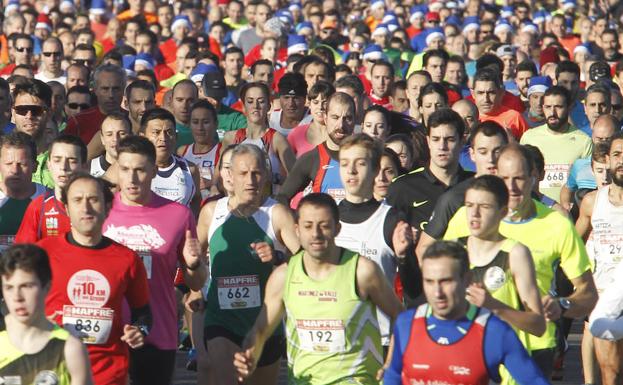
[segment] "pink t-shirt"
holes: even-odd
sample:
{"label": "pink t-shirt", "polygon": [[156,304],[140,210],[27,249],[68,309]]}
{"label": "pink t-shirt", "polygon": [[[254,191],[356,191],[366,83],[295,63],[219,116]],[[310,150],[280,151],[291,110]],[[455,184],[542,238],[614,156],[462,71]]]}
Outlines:
{"label": "pink t-shirt", "polygon": [[181,259],[186,230],[190,229],[192,233],[196,235],[196,225],[193,215],[187,207],[153,194],[150,203],[144,206],[130,206],[122,203],[118,192],[114,199],[112,208],[104,224],[104,235],[120,243],[137,252],[143,261],[147,274],[149,286],[149,301],[153,318],[152,328],[146,342],[160,349],[171,350],[176,349],[178,344],[177,315],[177,307],[174,288],[174,281],[176,270]]}
{"label": "pink t-shirt", "polygon": [[309,129],[310,123],[302,124],[296,127],[291,131],[287,137],[289,144],[297,158],[303,154],[315,148],[316,146],[308,142],[306,136],[307,130]]}

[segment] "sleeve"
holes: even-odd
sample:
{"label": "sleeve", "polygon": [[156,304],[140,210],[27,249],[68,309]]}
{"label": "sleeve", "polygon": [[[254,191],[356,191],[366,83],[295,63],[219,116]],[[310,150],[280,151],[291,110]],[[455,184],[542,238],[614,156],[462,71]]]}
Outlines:
{"label": "sleeve", "polygon": [[245,116],[243,114],[239,113],[238,113],[234,123],[234,127],[231,129],[235,130],[242,129],[247,127],[247,120]]}
{"label": "sleeve", "polygon": [[[600,296],[596,305],[589,318],[589,330],[595,337],[611,341],[618,340],[623,338],[623,296],[622,283],[618,280],[614,280]],[[619,264],[612,274],[613,277],[619,277],[623,276],[623,264]]]}
{"label": "sleeve", "polygon": [[401,375],[402,377],[403,358],[410,336],[411,321],[412,321],[415,310],[409,310],[402,313],[398,316],[394,325],[393,333],[394,337],[394,349],[391,361],[389,366],[385,371],[383,381],[383,385],[402,385]]}
{"label": "sleeve", "polygon": [[452,240],[460,238],[469,235],[469,230],[467,226],[465,207],[463,206],[457,210],[448,223],[448,225],[443,237],[444,240]]}
{"label": "sleeve", "polygon": [[75,136],[79,136],[78,123],[77,119],[75,117],[71,117],[68,121],[65,129],[63,133],[66,134],[74,135]]}
{"label": "sleeve", "polygon": [[289,207],[289,202],[292,197],[305,188],[315,175],[312,171],[315,164],[318,168],[319,160],[318,150],[315,149],[304,154],[299,158],[296,161],[292,169],[288,174],[276,199]]}
{"label": "sleeve", "polygon": [[387,203],[396,209],[402,214],[407,216],[409,219],[410,225],[419,228],[419,223],[413,223],[409,214],[409,209],[410,209],[406,203],[405,194],[401,194],[402,189],[403,190],[402,186],[405,182],[402,178],[397,180],[390,184],[386,198]]}
{"label": "sleeve", "polygon": [[553,213],[560,216],[561,226],[556,227],[564,231],[558,232],[559,253],[562,268],[566,276],[570,279],[574,279],[579,277],[591,268],[590,261],[584,243],[578,233],[571,221],[561,216],[561,214]]}
{"label": "sleeve", "polygon": [[588,158],[592,156],[593,147],[593,143],[591,139],[587,137],[586,140],[586,142],[583,153],[581,157],[582,158]]}
{"label": "sleeve", "polygon": [[400,213],[396,209],[392,207],[387,214],[385,218],[383,229],[384,240],[389,247],[393,249],[393,233],[396,226],[401,219],[402,219]]}
{"label": "sleeve", "polygon": [[432,216],[424,230],[428,235],[435,239],[441,239],[446,231],[449,223],[452,217],[460,207],[453,201],[455,201],[452,196],[455,192],[449,191],[442,195],[436,204]]}
{"label": "sleeve", "polygon": [[485,331],[484,352],[485,359],[490,375],[495,382],[500,382],[499,373],[499,367],[502,363],[516,382],[521,385],[546,385],[550,383],[543,375],[539,368],[529,355],[512,328],[503,321],[492,316],[487,323]]}
{"label": "sleeve", "polygon": [[569,175],[567,181],[567,187],[570,191],[574,191],[573,192],[578,190],[577,177],[578,172],[580,167],[580,159],[579,159],[575,161],[574,162],[570,170]]}
{"label": "sleeve", "polygon": [[127,289],[125,295],[129,305],[132,308],[138,308],[143,307],[149,303],[149,291],[146,271],[143,263],[137,253],[131,250],[132,260],[129,271],[129,276]]}
{"label": "sleeve", "polygon": [[36,199],[31,201],[26,210],[19,228],[15,236],[15,243],[36,243],[39,239],[38,229],[40,216],[40,210],[42,203],[40,199]]}

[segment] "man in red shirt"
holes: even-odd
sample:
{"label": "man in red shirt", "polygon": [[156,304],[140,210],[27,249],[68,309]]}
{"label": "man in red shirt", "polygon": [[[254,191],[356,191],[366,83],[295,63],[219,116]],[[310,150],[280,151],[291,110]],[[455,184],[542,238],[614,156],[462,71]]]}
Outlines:
{"label": "man in red shirt", "polygon": [[[68,120],[67,127],[65,133],[80,137],[84,143],[89,144],[95,135],[101,129],[101,124],[106,116],[113,113],[122,113],[121,104],[126,83],[126,75],[124,69],[118,66],[111,64],[105,64],[98,67],[95,71],[93,76],[94,82],[94,92],[97,97],[97,106],[80,113]],[[88,153],[90,159],[100,155],[100,153]]]}
{"label": "man in red shirt", "polygon": [[47,162],[47,166],[55,185],[54,192],[48,192],[31,201],[25,213],[15,239],[15,243],[33,243],[49,236],[54,236],[68,232],[71,228],[69,218],[61,201],[61,194],[69,179],[74,172],[85,168],[87,152],[86,146],[79,138],[72,135],[62,134],[51,143]]}
{"label": "man in red shirt", "polygon": [[372,65],[371,72],[371,80],[372,88],[369,94],[370,101],[374,104],[382,106],[390,110],[393,108],[389,100],[389,96],[393,87],[394,81],[394,69],[392,65],[385,60],[380,60]]}
{"label": "man in red shirt", "polygon": [[[48,252],[53,278],[46,302],[46,315],[87,344],[95,385],[116,385],[126,383],[128,372],[128,346],[134,349],[142,346],[151,326],[152,318],[148,300],[148,286],[145,268],[135,252],[102,235],[102,226],[112,202],[113,196],[103,181],[87,174],[79,173],[71,178],[62,196],[71,222],[71,231],[56,237],[49,237],[37,243]],[[125,323],[122,318],[122,307],[125,299],[129,305],[132,313],[131,324]]]}

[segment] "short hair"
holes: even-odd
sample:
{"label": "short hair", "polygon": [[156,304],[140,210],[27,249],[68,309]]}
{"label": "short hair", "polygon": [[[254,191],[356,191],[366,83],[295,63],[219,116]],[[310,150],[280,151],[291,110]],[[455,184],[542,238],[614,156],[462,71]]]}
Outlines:
{"label": "short hair", "polygon": [[0,277],[10,276],[18,269],[35,274],[43,287],[47,286],[51,281],[52,277],[52,273],[47,252],[42,248],[33,244],[15,244],[11,246],[0,255]]}
{"label": "short hair", "polygon": [[34,41],[32,37],[30,35],[23,33],[14,33],[9,36],[9,40],[13,42],[14,45],[17,41],[18,40],[29,40],[34,46]]}
{"label": "short hair", "polygon": [[359,133],[346,137],[340,144],[339,151],[340,153],[344,150],[348,149],[355,146],[359,146],[365,148],[369,152],[370,158],[370,163],[374,171],[380,169],[380,163],[383,151],[383,147],[381,143],[368,135],[363,133]]}
{"label": "short hair", "polygon": [[239,54],[243,56],[244,59],[244,54],[243,50],[238,47],[234,46],[233,46],[226,49],[223,55],[223,57],[225,60],[227,56],[231,54]]}
{"label": "short hair", "polygon": [[540,174],[544,173],[545,167],[545,160],[543,155],[541,151],[538,147],[528,144],[524,144],[523,147],[527,150],[530,155],[531,161],[533,165],[535,170]]}
{"label": "short hair", "polygon": [[296,212],[296,217],[297,223],[300,218],[300,213],[303,207],[310,205],[317,208],[325,208],[329,210],[334,220],[334,224],[338,224],[340,219],[339,210],[335,201],[331,196],[325,193],[312,193],[303,197],[299,203]]}
{"label": "short hair", "polygon": [[535,64],[532,60],[525,60],[517,64],[516,69],[516,73],[521,72],[530,72],[535,76],[539,73]]}
{"label": "short hair", "polygon": [[423,260],[430,259],[438,259],[443,257],[447,257],[458,262],[459,266],[459,274],[462,278],[469,270],[469,260],[466,248],[457,242],[451,241],[436,241],[426,249],[422,258]]}
{"label": "short hair", "polygon": [[483,69],[492,67],[496,66],[499,71],[499,75],[501,78],[501,74],[505,68],[504,63],[499,57],[493,54],[485,54],[479,58],[476,62],[476,70],[477,72]]}
{"label": "short hair", "polygon": [[184,85],[190,85],[193,89],[196,95],[197,94],[198,95],[199,90],[197,86],[192,80],[188,79],[183,79],[175,84],[172,89],[172,93],[174,94],[177,88]]}
{"label": "short hair", "polygon": [[486,191],[493,194],[495,201],[499,208],[504,207],[508,205],[509,196],[509,192],[507,187],[502,179],[496,176],[492,175],[481,175],[481,176],[474,178],[470,183],[466,191],[473,190],[477,190]]}
{"label": "short hair", "polygon": [[473,147],[475,138],[479,133],[487,137],[500,136],[503,140],[504,144],[508,144],[508,134],[506,130],[498,123],[494,121],[486,121],[478,123],[476,127],[470,134],[470,143]]}
{"label": "short hair", "polygon": [[94,104],[94,95],[91,91],[87,86],[83,86],[77,85],[79,86],[74,86],[67,90],[67,95],[66,93],[67,98],[68,98],[70,94],[76,93],[81,94],[88,94],[90,97],[91,104]]}
{"label": "short hair", "polygon": [[393,83],[390,94],[395,97],[396,91],[401,90],[406,90],[407,86],[407,84],[405,80],[398,80]]}
{"label": "short hair", "polygon": [[508,152],[518,154],[522,159],[524,163],[528,175],[532,175],[533,171],[535,170],[533,156],[530,151],[525,146],[514,143],[509,143],[500,150],[496,163],[496,167],[502,157]]}
{"label": "short hair", "polygon": [[[569,91],[565,88],[561,86],[552,86],[546,90],[543,96],[543,98],[551,96],[562,96],[565,100],[566,105],[569,106],[570,104],[570,96]],[[608,100],[610,100],[610,96],[608,96]]]}
{"label": "short hair", "polygon": [[113,112],[115,113],[107,114],[100,127],[100,132],[104,124],[104,123],[110,120],[111,121],[118,121],[123,122],[123,123],[127,129],[128,132],[131,132],[132,128],[131,122],[130,121],[127,115],[120,112]]}
{"label": "short hair", "polygon": [[605,157],[609,155],[609,151],[610,143],[599,142],[594,145],[593,150],[591,157],[591,162],[605,163],[607,158]]}
{"label": "short hair", "polygon": [[72,63],[74,64],[71,64],[67,67],[66,72],[70,72],[68,71],[72,68],[77,68],[82,71],[86,71],[87,75],[87,80],[90,76],[90,68],[82,64],[76,63]]}
{"label": "short hair", "polygon": [[432,82],[432,78],[429,72],[424,70],[419,70],[412,72],[407,78],[407,83],[412,77],[417,76],[422,76],[428,79],[429,82]]}
{"label": "short hair", "polygon": [[335,92],[334,94],[330,95],[330,96],[327,101],[327,110],[334,100],[339,103],[343,104],[347,104],[351,106],[354,112],[356,111],[356,107],[354,99],[349,95],[343,92]]}
{"label": "short hair", "polygon": [[611,150],[613,145],[616,140],[623,140],[623,131],[619,130],[616,130],[613,136],[610,138],[609,143],[609,148],[608,152],[609,154]]}
{"label": "short hair", "polygon": [[327,100],[331,95],[335,93],[335,87],[329,82],[322,80],[318,80],[311,88],[308,93],[307,97],[310,101],[315,99],[319,96],[321,96]]}
{"label": "short hair", "polygon": [[617,30],[616,30],[612,28],[607,28],[602,32],[602,36],[606,34],[609,34],[615,36],[617,44],[618,46],[619,44],[618,39],[618,35]]}
{"label": "short hair", "polygon": [[432,113],[429,118],[426,127],[426,135],[429,136],[431,128],[437,127],[444,124],[451,125],[455,128],[457,132],[458,138],[462,138],[464,134],[465,130],[465,125],[463,120],[461,116],[456,112],[449,108],[440,108],[440,109]]}
{"label": "short hair", "polygon": [[248,72],[252,75],[254,75],[256,70],[258,66],[263,65],[267,65],[272,67],[270,68],[274,68],[274,66],[272,62],[270,60],[266,59],[262,59],[255,61],[251,66]]}
{"label": "short hair", "polygon": [[22,94],[27,94],[37,98],[41,99],[48,108],[51,107],[52,95],[52,90],[50,86],[44,82],[40,80],[36,79],[30,79],[28,78],[24,81],[16,84],[13,93],[13,100],[15,101],[18,96]]}
{"label": "short hair", "polygon": [[145,133],[148,123],[153,120],[163,120],[171,122],[175,128],[176,123],[174,115],[169,111],[165,109],[161,108],[154,108],[146,111],[143,115],[140,122],[140,132]]}
{"label": "short hair", "polygon": [[7,147],[11,147],[16,148],[25,149],[29,150],[31,159],[36,165],[37,159],[37,152],[36,145],[34,141],[31,136],[23,132],[19,131],[14,131],[8,134],[0,136],[0,149]]}
{"label": "short hair", "polygon": [[348,88],[352,90],[355,94],[359,95],[363,95],[365,91],[362,81],[358,76],[353,74],[349,74],[337,80],[334,84],[336,89],[341,88]]}
{"label": "short hair", "polygon": [[114,196],[109,187],[109,182],[101,178],[96,177],[85,171],[77,171],[71,175],[67,184],[61,191],[61,202],[67,205],[68,203],[68,193],[70,188],[76,181],[81,180],[88,180],[93,181],[97,185],[99,190],[102,191],[104,198],[104,202],[106,206],[110,206],[113,202]]}
{"label": "short hair", "polygon": [[125,96],[128,102],[129,102],[132,92],[136,89],[140,89],[152,92],[155,97],[155,88],[153,84],[145,80],[143,80],[139,79],[134,81],[127,86],[125,90]]}
{"label": "short hair", "polygon": [[99,78],[103,73],[112,73],[116,75],[121,78],[122,82],[122,87],[125,87],[127,80],[126,72],[123,68],[113,64],[102,64],[96,68],[92,76],[93,78],[93,86],[97,86]]}
{"label": "short hair", "polygon": [[437,57],[442,59],[445,63],[447,63],[449,59],[449,55],[445,50],[441,49],[433,49],[435,50],[430,50],[425,52],[423,58],[423,67],[426,68],[430,59],[433,57]]}
{"label": "short hair", "polygon": [[422,88],[419,95],[418,100],[418,107],[422,107],[423,100],[424,96],[431,94],[437,94],[441,95],[446,105],[448,105],[448,98],[446,90],[441,83],[429,83]]}
{"label": "short hair", "polygon": [[[94,54],[96,53],[95,49],[92,45],[84,44],[78,44],[74,49],[74,54],[75,52],[81,50],[79,51],[87,50],[93,52]],[[115,51],[110,51],[113,52],[117,52]]]}
{"label": "short hair", "polygon": [[131,135],[124,138],[119,142],[117,152],[119,156],[122,153],[126,153],[143,155],[147,157],[154,165],[156,161],[156,152],[155,147],[150,140],[142,136],[135,135]]}
{"label": "short hair", "polygon": [[241,143],[234,148],[231,156],[232,164],[234,159],[235,158],[242,155],[252,155],[257,160],[259,164],[265,166],[261,168],[263,171],[265,176],[269,174],[269,161],[265,151],[259,147],[253,144],[245,143]]}
{"label": "short hair", "polygon": [[352,74],[353,73],[351,68],[347,65],[343,63],[335,66],[335,73],[339,73],[344,72],[348,74]]}
{"label": "short hair", "polygon": [[371,71],[370,73],[372,73],[376,67],[385,67],[389,69],[391,75],[392,74],[394,73],[394,68],[392,65],[392,64],[385,60],[381,59],[376,61],[372,64]]}
{"label": "short hair", "polygon": [[489,68],[482,68],[476,72],[473,81],[474,88],[476,83],[480,81],[485,82],[493,82],[497,89],[502,89],[503,85],[501,75],[493,69]]}
{"label": "short hair", "polygon": [[585,101],[587,99],[589,94],[595,93],[599,93],[602,94],[607,101],[607,104],[610,105],[611,103],[611,92],[609,88],[605,85],[601,83],[595,83],[590,86],[586,91],[585,98],[584,97]]}
{"label": "short hair", "polygon": [[158,38],[156,34],[152,31],[148,29],[147,29],[140,31],[137,35],[137,37],[141,35],[149,36],[148,37],[149,39],[151,44],[155,46],[154,47],[156,46],[158,42]]}
{"label": "short hair", "polygon": [[248,91],[252,88],[260,88],[266,98],[270,99],[270,90],[268,86],[264,83],[262,82],[247,82],[241,87],[239,92],[240,98],[240,99],[244,105],[244,98],[245,98]]}
{"label": "short hair", "polygon": [[56,137],[51,143],[49,147],[50,151],[50,154],[55,144],[61,143],[70,145],[75,146],[79,148],[80,158],[80,163],[84,165],[87,161],[87,147],[85,143],[78,137],[70,134],[62,133]]}
{"label": "short hair", "polygon": [[574,74],[579,78],[580,76],[580,69],[578,65],[578,64],[572,61],[565,60],[558,63],[556,68],[555,75],[556,79],[558,79],[561,73],[566,72],[568,72]]}

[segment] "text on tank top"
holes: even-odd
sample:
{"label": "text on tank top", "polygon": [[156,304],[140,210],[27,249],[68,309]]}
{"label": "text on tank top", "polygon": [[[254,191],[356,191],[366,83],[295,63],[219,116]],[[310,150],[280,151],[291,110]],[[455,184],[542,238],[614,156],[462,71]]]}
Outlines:
{"label": "text on tank top", "polygon": [[186,160],[194,164],[198,167],[199,171],[201,177],[207,180],[211,180],[214,173],[214,168],[218,163],[221,144],[219,143],[213,146],[210,151],[203,153],[196,153],[194,149],[195,144],[193,143],[185,146],[182,157]]}
{"label": "text on tank top", "polygon": [[184,159],[173,154],[173,162],[167,167],[158,169],[156,177],[152,181],[151,188],[153,192],[164,198],[174,201],[183,205],[189,206],[195,194],[195,186],[188,162]]}
{"label": "text on tank top", "polygon": [[595,282],[599,291],[603,291],[615,278],[612,273],[623,258],[623,206],[616,206],[611,203],[609,197],[610,185],[598,190],[595,200],[593,211],[591,218],[592,232],[592,246],[595,262]]}

